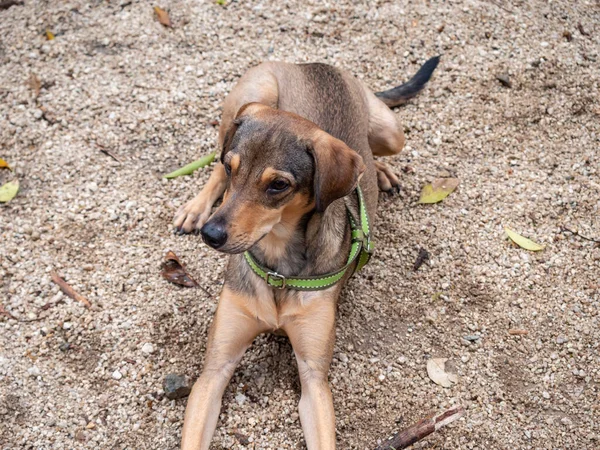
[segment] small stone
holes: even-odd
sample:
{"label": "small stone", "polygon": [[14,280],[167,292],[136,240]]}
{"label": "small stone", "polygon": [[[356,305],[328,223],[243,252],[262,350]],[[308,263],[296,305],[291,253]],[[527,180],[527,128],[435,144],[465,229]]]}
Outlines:
{"label": "small stone", "polygon": [[188,396],[191,391],[191,389],[185,376],[172,373],[166,375],[163,381],[163,389],[167,398],[172,399],[177,399],[182,398]]}
{"label": "small stone", "polygon": [[122,374],[117,368],[112,374],[112,378],[116,380],[120,380],[122,378]]}
{"label": "small stone", "polygon": [[474,342],[478,341],[481,337],[482,336],[476,335],[469,335],[462,337],[466,340],[470,342]]}
{"label": "small stone", "polygon": [[508,74],[504,73],[502,74],[498,74],[496,77],[496,78],[503,86],[508,88],[512,88],[512,82],[511,82]]}
{"label": "small stone", "polygon": [[545,390],[542,394],[542,395],[544,399],[548,399],[550,398],[550,394],[546,391]]}
{"label": "small stone", "polygon": [[347,363],[349,360],[348,356],[344,353],[340,353],[339,356],[339,360],[343,363]]}
{"label": "small stone", "polygon": [[559,344],[563,344],[567,342],[568,342],[568,338],[567,338],[563,336],[558,336],[556,341],[558,345]]}
{"label": "small stone", "polygon": [[154,348],[152,344],[150,343],[144,343],[141,349],[141,351],[145,354],[150,354],[154,352]]}
{"label": "small stone", "polygon": [[70,322],[64,322],[63,324],[63,328],[64,330],[68,330],[72,328],[72,323]]}
{"label": "small stone", "polygon": [[68,342],[64,342],[59,345],[59,350],[63,352],[67,352],[71,347],[70,343]]}
{"label": "small stone", "polygon": [[384,381],[386,377],[384,377],[386,376],[382,374],[378,376],[378,378],[380,382]]}
{"label": "small stone", "polygon": [[37,377],[41,375],[40,369],[36,367],[38,366],[33,366],[27,370],[31,377]]}
{"label": "small stone", "polygon": [[235,397],[236,402],[241,406],[242,405],[246,402],[247,398],[244,394],[240,393],[238,393]]}

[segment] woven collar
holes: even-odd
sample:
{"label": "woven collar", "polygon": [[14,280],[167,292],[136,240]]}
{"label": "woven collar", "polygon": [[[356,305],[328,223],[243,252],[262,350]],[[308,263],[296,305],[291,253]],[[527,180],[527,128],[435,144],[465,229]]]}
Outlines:
{"label": "woven collar", "polygon": [[370,232],[368,216],[362,192],[359,186],[356,190],[358,201],[359,218],[358,223],[348,209],[348,217],[351,227],[352,239],[352,243],[347,263],[340,270],[317,276],[293,277],[291,276],[287,277],[261,265],[248,250],[244,253],[244,257],[255,274],[264,279],[269,286],[274,288],[307,291],[322,290],[332,286],[342,279],[351,266],[356,262],[355,271],[361,270],[363,266],[367,264],[373,251],[373,246],[370,240]]}

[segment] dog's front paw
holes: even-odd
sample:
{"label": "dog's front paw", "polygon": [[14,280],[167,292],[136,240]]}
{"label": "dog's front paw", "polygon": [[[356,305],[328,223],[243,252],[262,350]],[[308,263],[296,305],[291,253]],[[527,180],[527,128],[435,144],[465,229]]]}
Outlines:
{"label": "dog's front paw", "polygon": [[199,230],[206,222],[210,216],[212,206],[202,199],[195,198],[180,207],[174,217],[173,223],[175,228],[175,232],[179,234],[187,234]]}

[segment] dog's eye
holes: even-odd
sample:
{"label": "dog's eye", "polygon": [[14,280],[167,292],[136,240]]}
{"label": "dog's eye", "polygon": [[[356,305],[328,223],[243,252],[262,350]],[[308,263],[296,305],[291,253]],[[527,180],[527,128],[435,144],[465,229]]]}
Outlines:
{"label": "dog's eye", "polygon": [[224,163],[224,167],[226,172],[228,176],[231,175],[231,167],[229,163]]}
{"label": "dog's eye", "polygon": [[290,185],[288,181],[282,179],[278,179],[270,183],[270,184],[267,191],[270,193],[279,193],[284,191],[289,188]]}

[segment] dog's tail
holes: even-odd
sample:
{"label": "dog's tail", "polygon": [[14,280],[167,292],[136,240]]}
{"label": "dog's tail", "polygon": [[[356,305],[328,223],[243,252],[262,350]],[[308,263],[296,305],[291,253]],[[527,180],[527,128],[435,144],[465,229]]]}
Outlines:
{"label": "dog's tail", "polygon": [[375,93],[376,96],[386,104],[390,108],[404,104],[410,99],[416,96],[424,87],[431,77],[440,60],[440,55],[427,60],[414,76],[407,82],[394,88],[384,91]]}

